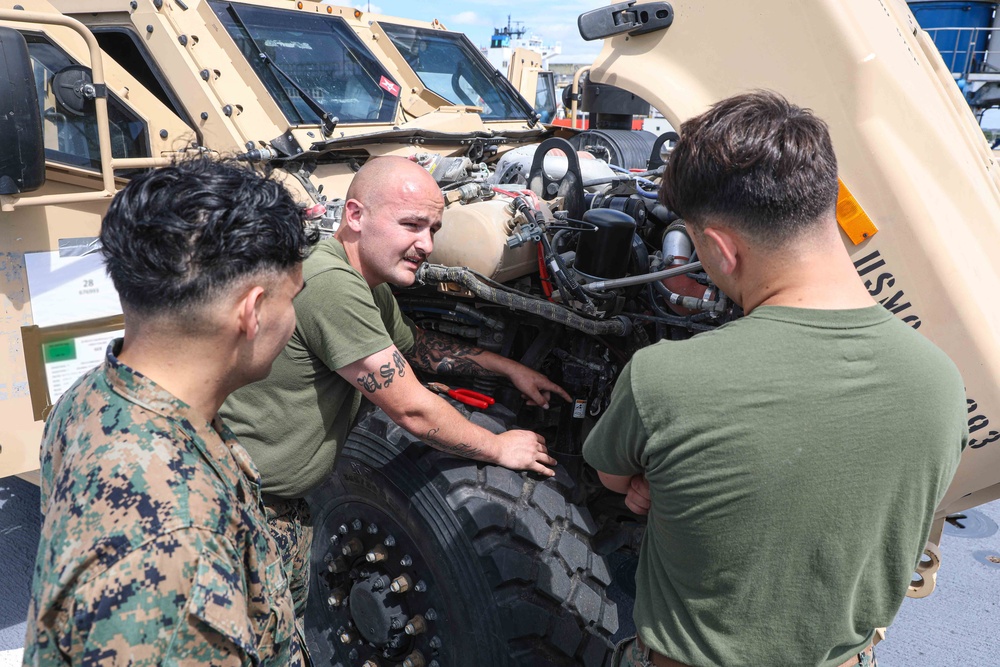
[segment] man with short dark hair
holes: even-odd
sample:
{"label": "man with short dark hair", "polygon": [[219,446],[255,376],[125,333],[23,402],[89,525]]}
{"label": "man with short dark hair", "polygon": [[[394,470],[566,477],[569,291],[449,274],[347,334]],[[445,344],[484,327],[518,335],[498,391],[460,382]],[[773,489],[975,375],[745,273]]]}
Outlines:
{"label": "man with short dark hair", "polygon": [[24,656],[25,665],[304,665],[304,643],[296,631],[292,602],[277,546],[269,532],[261,504],[259,475],[249,457],[216,413],[230,391],[265,376],[296,325],[292,299],[302,286],[301,263],[315,239],[306,230],[301,210],[281,184],[233,164],[198,159],[141,174],[115,196],[102,223],[101,240],[108,271],[120,296],[125,317],[125,336],[109,346],[104,364],[83,376],[57,403],[47,421],[41,452],[41,500],[44,519],[34,575]]}
{"label": "man with short dark hair", "polygon": [[444,204],[439,185],[423,167],[402,157],[379,157],[368,161],[355,176],[346,195],[343,220],[334,238],[321,241],[303,268],[307,285],[295,301],[298,320],[294,334],[266,380],[245,387],[228,398],[222,412],[261,469],[270,525],[282,544],[300,617],[307,601],[312,537],[309,512],[303,497],[327,478],[348,435],[363,396],[382,409],[396,423],[435,448],[457,455],[551,477],[554,463],[542,436],[520,429],[496,434],[474,423],[420,383],[410,365],[433,373],[506,377],[533,404],[547,407],[553,393],[570,400],[565,391],[540,373],[513,360],[467,344],[449,336],[420,329],[402,315],[390,286],[412,286],[418,268],[432,251],[434,235],[440,227]]}
{"label": "man with short dark hair", "polygon": [[649,517],[638,566],[635,617],[638,639],[621,645],[616,664],[670,666],[791,665],[832,667],[875,664],[872,646],[876,628],[888,626],[899,608],[928,537],[933,514],[951,480],[968,437],[963,381],[947,355],[872,300],[858,276],[836,226],[837,164],[826,124],[772,92],[756,91],[726,99],[684,124],[664,176],[661,201],[684,219],[705,270],[715,284],[744,309],[747,316],[688,340],[663,342],[638,352],[619,378],[608,410],[585,442],[584,453],[607,487],[625,494],[628,506]]}

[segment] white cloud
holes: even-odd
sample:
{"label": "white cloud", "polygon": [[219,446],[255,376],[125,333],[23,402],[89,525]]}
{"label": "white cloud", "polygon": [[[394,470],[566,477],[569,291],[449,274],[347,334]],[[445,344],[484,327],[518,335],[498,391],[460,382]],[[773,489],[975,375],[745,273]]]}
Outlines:
{"label": "white cloud", "polygon": [[458,25],[481,25],[483,22],[482,18],[475,12],[471,11],[463,11],[447,19],[447,23]]}

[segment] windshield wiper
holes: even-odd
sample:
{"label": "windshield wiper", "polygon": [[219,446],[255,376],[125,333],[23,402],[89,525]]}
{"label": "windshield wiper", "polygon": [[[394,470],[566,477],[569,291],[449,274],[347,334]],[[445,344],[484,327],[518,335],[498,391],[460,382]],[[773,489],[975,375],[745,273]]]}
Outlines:
{"label": "windshield wiper", "polygon": [[239,15],[234,5],[230,4],[227,9],[238,26],[243,30],[253,47],[258,53],[259,58],[275,72],[283,77],[299,94],[302,99],[321,120],[322,132],[325,137],[331,136],[340,118],[333,115],[320,104],[289,75],[269,56],[260,47],[245,23]]}

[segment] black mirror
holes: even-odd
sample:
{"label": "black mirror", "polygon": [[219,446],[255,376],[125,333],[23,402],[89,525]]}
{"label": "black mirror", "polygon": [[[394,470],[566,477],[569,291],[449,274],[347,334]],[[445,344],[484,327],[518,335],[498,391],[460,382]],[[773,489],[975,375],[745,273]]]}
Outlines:
{"label": "black mirror", "polygon": [[81,65],[71,65],[61,69],[52,76],[52,88],[59,110],[64,111],[74,116],[86,116],[94,113],[96,92],[92,79],[91,68]]}
{"label": "black mirror", "polygon": [[0,27],[0,147],[0,195],[14,195],[35,190],[45,183],[45,160],[42,124],[32,67],[25,39],[18,31],[7,27]]}
{"label": "black mirror", "polygon": [[668,2],[653,2],[637,5],[635,0],[626,1],[586,12],[578,16],[578,27],[581,37],[586,41],[604,39],[623,33],[635,36],[666,29],[672,24],[674,17],[674,10]]}

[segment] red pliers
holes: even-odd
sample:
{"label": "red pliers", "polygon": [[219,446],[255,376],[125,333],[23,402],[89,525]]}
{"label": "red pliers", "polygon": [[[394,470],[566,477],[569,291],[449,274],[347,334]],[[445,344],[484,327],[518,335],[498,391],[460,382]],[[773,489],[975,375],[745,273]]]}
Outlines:
{"label": "red pliers", "polygon": [[447,395],[464,404],[477,408],[484,409],[496,402],[494,398],[468,389],[463,388],[453,389],[443,383],[431,382],[426,386],[434,392]]}

